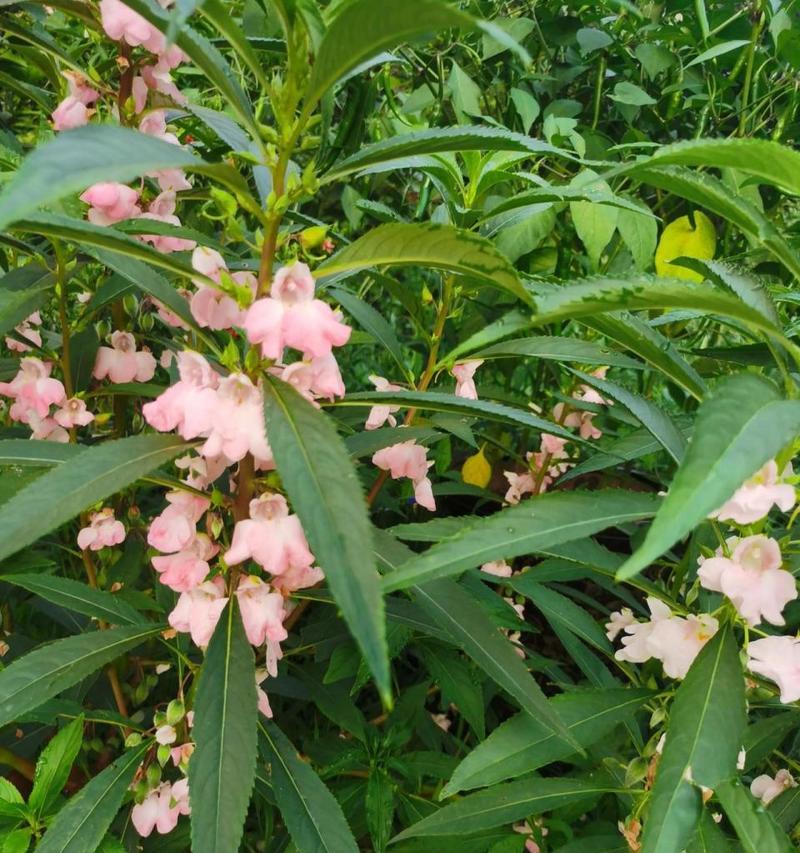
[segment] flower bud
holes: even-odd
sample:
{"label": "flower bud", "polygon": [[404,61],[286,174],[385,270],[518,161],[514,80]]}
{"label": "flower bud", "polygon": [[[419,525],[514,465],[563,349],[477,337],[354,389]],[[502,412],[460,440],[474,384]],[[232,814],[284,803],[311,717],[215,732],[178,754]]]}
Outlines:
{"label": "flower bud", "polygon": [[161,768],[169,761],[171,753],[171,746],[163,744],[158,747],[157,754],[157,759]]}
{"label": "flower bud", "polygon": [[[149,790],[150,789],[154,788],[160,784],[162,774],[160,765],[150,764],[147,769],[146,774],[146,778]],[[169,750],[168,746],[166,750]]]}
{"label": "flower bud", "polygon": [[136,732],[131,732],[125,739],[124,744],[126,748],[138,746],[142,741],[142,737],[140,733]]}
{"label": "flower bud", "polygon": [[166,716],[167,724],[173,726],[179,723],[183,719],[185,712],[185,707],[183,702],[178,699],[174,699],[167,705]]}

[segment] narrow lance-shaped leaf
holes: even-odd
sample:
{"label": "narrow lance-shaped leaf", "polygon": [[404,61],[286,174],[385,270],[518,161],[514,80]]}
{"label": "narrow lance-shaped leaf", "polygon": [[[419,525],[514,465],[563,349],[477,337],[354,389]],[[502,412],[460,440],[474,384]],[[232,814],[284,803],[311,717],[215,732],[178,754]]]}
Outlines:
{"label": "narrow lance-shaped leaf", "polygon": [[575,338],[548,336],[538,336],[507,340],[470,354],[470,358],[489,359],[513,357],[522,358],[528,357],[567,362],[596,365],[614,366],[640,370],[644,368],[644,364],[598,343]]}
{"label": "narrow lance-shaped leaf", "polygon": [[137,625],[92,632],[55,641],[44,645],[16,660],[0,672],[0,726],[4,726],[75,684],[96,670],[163,630],[161,625]]}
{"label": "narrow lance-shaped leaf", "polygon": [[713,789],[736,773],[736,763],[746,722],[744,677],[739,657],[739,651],[732,629],[726,625],[703,648],[676,693],[663,752],[659,760],[642,841],[642,853],[681,853],[693,834],[701,813],[702,801],[700,786]]}
{"label": "narrow lance-shaped leaf", "polygon": [[117,812],[149,745],[146,741],[140,746],[125,753],[91,780],[59,811],[42,840],[36,848],[37,853],[84,853],[91,850],[98,850]]}
{"label": "narrow lance-shaped leaf", "polygon": [[177,436],[140,435],[107,442],[86,450],[44,474],[0,507],[0,530],[4,533],[0,545],[0,560],[6,558],[72,518],[89,506],[119,491],[181,453],[188,446]]}
{"label": "narrow lance-shaped leaf", "polygon": [[715,794],[726,815],[734,827],[744,853],[793,853],[797,848],[782,830],[771,813],[764,809],[761,805],[739,781],[728,781],[716,787]]}
{"label": "narrow lance-shaped leaf", "polygon": [[413,558],[384,580],[384,590],[388,592],[458,573],[495,559],[507,559],[528,554],[533,554],[556,545],[591,535],[609,527],[647,518],[655,514],[658,505],[656,496],[618,490],[591,492],[546,493],[484,518],[471,518],[463,523],[462,531]]}
{"label": "narrow lance-shaped leaf", "polygon": [[83,737],[83,718],[79,717],[67,725],[53,737],[42,752],[37,761],[33,787],[28,802],[29,807],[39,816],[46,814],[49,808],[58,796],[68,779],[72,765],[80,750]]}
{"label": "narrow lance-shaped leaf", "polygon": [[270,721],[262,720],[260,726],[259,750],[262,758],[266,764],[268,775],[277,804],[295,846],[300,853],[357,853],[358,847],[337,800],[310,766],[299,758],[296,750],[280,729]]}
{"label": "narrow lance-shaped leaf", "polygon": [[531,299],[510,262],[486,239],[474,233],[443,224],[419,223],[389,223],[373,229],[338,252],[317,268],[318,275],[327,276],[354,272],[371,267],[385,265],[405,266],[412,265],[434,268],[475,278],[486,284],[505,290],[524,302],[530,303]]}
{"label": "narrow lance-shaped leaf", "polygon": [[201,673],[194,705],[195,714],[192,736],[196,746],[189,763],[189,791],[191,810],[192,850],[198,853],[216,853],[222,850],[237,850],[244,830],[244,823],[255,777],[257,738],[257,702],[254,655],[244,630],[235,595],[228,603],[219,620],[208,648]]}
{"label": "narrow lance-shaped leaf", "polygon": [[726,501],[743,482],[775,455],[800,432],[800,401],[781,400],[773,383],[753,374],[743,373],[722,380],[698,410],[692,441],[657,514],[642,544],[618,571],[621,579],[632,577],[656,559]]}
{"label": "narrow lance-shaped leaf", "polygon": [[384,606],[373,555],[369,521],[363,492],[345,446],[329,419],[305,400],[290,385],[269,377],[264,387],[266,429],[277,467],[291,502],[301,521],[312,550],[324,571],[333,594],[386,702],[390,700],[389,669],[385,635]]}

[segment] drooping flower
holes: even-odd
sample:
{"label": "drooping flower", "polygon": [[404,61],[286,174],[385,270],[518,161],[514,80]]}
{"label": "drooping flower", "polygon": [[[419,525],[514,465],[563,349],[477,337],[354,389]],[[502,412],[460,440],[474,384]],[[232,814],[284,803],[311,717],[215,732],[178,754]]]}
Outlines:
{"label": "drooping flower", "polygon": [[213,409],[210,413],[211,425],[206,441],[201,450],[204,455],[215,457],[224,456],[231,464],[241,460],[249,451],[255,459],[258,467],[265,468],[272,466],[272,453],[267,441],[264,424],[262,391],[244,374],[231,374],[219,381]]}
{"label": "drooping flower", "polygon": [[289,636],[283,624],[285,616],[284,601],[282,594],[271,590],[270,585],[257,576],[247,575],[240,579],[236,594],[246,635],[250,643],[255,646],[260,646],[266,642],[280,643]]}
{"label": "drooping flower", "polygon": [[733,536],[726,542],[732,552],[730,558],[723,556],[721,547],[715,556],[701,561],[698,574],[702,587],[722,593],[730,599],[741,616],[751,625],[756,625],[764,620],[776,625],[785,624],[782,614],[784,607],[798,596],[794,578],[791,573],[781,568],[782,560],[779,545],[775,540],[760,534],[739,540]]}
{"label": "drooping flower", "polygon": [[123,41],[132,47],[141,46],[153,53],[161,53],[166,47],[165,37],[152,25],[144,18],[119,0],[100,0],[101,21],[103,29],[110,39],[117,41]]}
{"label": "drooping flower", "polygon": [[204,582],[193,589],[181,594],[175,607],[169,615],[168,621],[171,626],[178,631],[190,634],[192,640],[199,648],[205,648],[210,641],[222,612],[228,600],[225,596],[225,590],[222,578],[218,576],[211,580]]}
{"label": "drooping flower", "polygon": [[139,198],[138,191],[121,183],[109,182],[104,182],[93,185],[80,195],[80,200],[90,205],[87,216],[90,222],[97,225],[105,226],[141,215],[141,209],[138,204]]}
{"label": "drooping flower", "polygon": [[291,570],[304,570],[312,568],[315,557],[310,551],[299,519],[296,515],[290,514],[285,498],[277,494],[265,494],[250,502],[250,518],[239,521],[235,526],[231,546],[224,558],[227,565],[236,565],[248,559],[252,559],[272,575],[279,576]]}
{"label": "drooping flower", "polygon": [[93,421],[95,416],[92,412],[88,411],[84,400],[74,397],[65,401],[60,408],[54,414],[54,419],[57,424],[65,428],[70,428],[87,425]]}
{"label": "drooping flower", "polygon": [[98,381],[107,378],[114,384],[135,382],[146,382],[153,378],[157,364],[156,360],[148,350],[137,351],[135,339],[132,334],[119,330],[112,333],[111,338],[111,347],[99,346],[92,374]]}
{"label": "drooping flower", "polygon": [[349,339],[351,330],[330,306],[314,297],[314,280],[307,265],[297,261],[292,266],[281,268],[276,274],[271,287],[270,296],[255,301],[248,310],[244,324],[249,341],[254,344],[260,344],[263,357],[280,360],[286,346],[300,350],[307,359],[329,355],[333,346],[342,346]]}
{"label": "drooping flower", "polygon": [[[180,227],[181,223],[179,218],[175,215],[176,203],[175,190],[168,190],[160,193],[149,205],[147,211],[139,214],[137,218],[158,221]],[[167,235],[154,235],[142,234],[137,236],[141,241],[150,243],[157,250],[164,253],[170,253],[180,251],[187,251],[193,249],[196,245],[195,240]]]}
{"label": "drooping flower", "polygon": [[41,347],[42,343],[42,338],[40,332],[34,327],[41,324],[41,317],[38,311],[32,314],[21,323],[14,328],[18,338],[7,336],[5,339],[5,344],[8,349],[12,351],[21,353],[31,351],[32,347]]}
{"label": "drooping flower", "polygon": [[196,537],[196,524],[211,505],[209,500],[185,491],[170,491],[165,496],[169,504],[151,523],[148,533],[147,540],[150,546],[164,553],[177,553],[188,549],[194,544]]}
{"label": "drooping flower", "polygon": [[435,463],[427,460],[427,452],[425,447],[418,445],[414,439],[398,443],[378,450],[372,457],[372,461],[379,469],[388,471],[392,479],[405,478],[411,479],[414,486],[415,498],[416,502],[427,509],[435,511],[435,502],[432,492],[432,485],[426,471]]}
{"label": "drooping flower", "polygon": [[36,440],[44,440],[65,443],[69,442],[69,434],[66,429],[59,425],[54,418],[49,417],[41,418],[32,411],[29,415],[28,424],[31,428],[32,432],[30,438]]}
{"label": "drooping flower", "polygon": [[344,395],[346,390],[335,356],[331,354],[315,358],[308,361],[298,361],[281,368],[277,367],[272,369],[281,379],[291,385],[308,400],[315,403],[318,397],[332,400],[336,397]]}
{"label": "drooping flower", "polygon": [[621,631],[636,622],[633,612],[630,608],[622,608],[622,610],[610,613],[609,617],[609,621],[605,626],[608,640],[613,642]]}
{"label": "drooping flower", "polygon": [[[193,316],[199,325],[218,330],[244,325],[245,313],[235,299],[219,290],[207,285],[200,278],[193,281],[199,289],[191,298],[190,307]],[[223,272],[227,272],[227,264],[219,253],[206,247],[195,247],[192,257],[192,265],[194,269],[216,282],[221,282]],[[246,271],[234,273],[230,276],[236,283],[250,290],[254,297],[257,289],[257,280],[253,274]]]}
{"label": "drooping flower", "polygon": [[785,769],[779,769],[774,778],[766,774],[760,775],[753,780],[750,786],[750,791],[753,796],[760,800],[763,805],[767,806],[783,792],[793,787],[797,787],[797,782],[789,771]]}
{"label": "drooping flower", "polygon": [[521,472],[505,471],[504,475],[509,484],[509,487],[504,497],[505,502],[512,505],[518,504],[522,497],[526,494],[533,493],[536,488],[536,482],[533,473],[530,471]]}
{"label": "drooping flower", "polygon": [[66,399],[66,393],[63,384],[58,380],[50,377],[53,365],[32,356],[21,359],[18,374],[8,383],[0,382],[0,395],[11,397],[15,401],[8,412],[12,420],[28,424],[31,417],[46,418],[51,405],[61,405]]}
{"label": "drooping flower", "polygon": [[771,636],[752,641],[748,644],[748,669],[776,683],[780,690],[780,702],[787,704],[800,699],[800,639],[789,636]]}
{"label": "drooping flower", "polygon": [[730,521],[744,525],[753,523],[765,517],[775,504],[783,513],[788,511],[794,506],[796,499],[795,489],[792,485],[784,481],[793,475],[791,464],[787,465],[779,477],[776,460],[769,460],[763,467],[738,488],[732,497],[709,516],[723,521]]}
{"label": "drooping flower", "polygon": [[455,395],[467,399],[475,400],[478,398],[477,391],[473,377],[478,368],[484,363],[484,359],[472,359],[454,365],[451,370],[452,374],[456,379]]}
{"label": "drooping flower", "polygon": [[77,541],[79,548],[83,550],[87,549],[97,551],[104,547],[112,547],[123,542],[126,537],[126,531],[121,521],[115,519],[114,512],[112,508],[105,508],[100,511],[91,514],[89,526],[81,529],[78,534]]}
{"label": "drooping flower", "polygon": [[195,538],[182,550],[177,553],[153,557],[151,561],[155,569],[160,575],[160,581],[164,584],[177,592],[186,592],[202,583],[208,574],[210,569],[208,561],[218,552],[219,548],[204,534],[196,534]]}
{"label": "drooping flower", "polygon": [[89,108],[99,97],[99,93],[90,86],[87,79],[76,71],[63,71],[62,75],[68,80],[69,94],[58,105],[51,116],[55,131],[61,131],[76,128],[87,124],[90,113]]}
{"label": "drooping flower", "polygon": [[[396,420],[393,416],[401,407],[387,404],[378,404],[371,408],[365,424],[365,430],[373,430],[382,427],[387,421],[392,428],[396,426]],[[383,377],[375,375],[370,375],[369,378],[377,392],[394,392],[404,390],[399,386],[391,383]]]}
{"label": "drooping flower", "polygon": [[209,434],[211,427],[211,414],[216,404],[216,392],[220,377],[202,356],[189,350],[177,353],[177,358],[180,381],[173,385],[154,400],[143,406],[143,413],[147,422],[158,431],[165,432],[176,429],[183,439],[189,440]]}
{"label": "drooping flower", "polygon": [[189,815],[191,810],[189,803],[188,780],[184,778],[174,783],[162,782],[159,786],[148,793],[143,802],[135,805],[131,812],[131,820],[136,830],[141,837],[147,837],[155,830],[160,834],[168,834],[176,827],[180,814]]}

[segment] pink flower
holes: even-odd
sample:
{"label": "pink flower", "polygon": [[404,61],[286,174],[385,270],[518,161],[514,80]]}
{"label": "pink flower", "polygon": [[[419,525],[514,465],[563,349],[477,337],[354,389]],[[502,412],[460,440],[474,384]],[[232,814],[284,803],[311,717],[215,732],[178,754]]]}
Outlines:
{"label": "pink flower", "polygon": [[[150,203],[147,212],[140,213],[138,218],[159,221],[179,227],[181,226],[180,219],[174,215],[176,204],[174,190],[163,192]],[[164,253],[192,250],[196,244],[194,240],[166,235],[153,235],[141,234],[138,239],[152,244],[154,248]]]}
{"label": "pink flower", "polygon": [[107,378],[113,383],[146,382],[153,378],[157,364],[155,358],[148,350],[136,351],[136,343],[132,334],[119,330],[112,333],[111,338],[112,347],[102,347],[98,349],[92,375],[99,380]]}
{"label": "pink flower", "polygon": [[175,742],[177,738],[177,734],[172,725],[164,725],[157,728],[155,735],[155,739],[158,744],[163,745],[169,745]]}
{"label": "pink flower", "polygon": [[177,429],[182,438],[189,440],[209,434],[211,427],[211,414],[216,404],[216,392],[220,377],[202,356],[190,351],[184,351],[177,354],[177,358],[180,381],[168,389],[153,401],[143,406],[143,413],[146,421],[158,431],[165,432]]}
{"label": "pink flower", "polygon": [[504,497],[505,502],[512,505],[518,504],[522,497],[526,494],[535,492],[536,486],[536,482],[532,473],[528,471],[521,473],[505,471],[504,475],[510,485]]}
{"label": "pink flower", "polygon": [[85,402],[79,398],[73,397],[63,403],[61,408],[54,415],[54,419],[56,423],[65,428],[70,428],[87,425],[94,420],[94,414],[88,411]]}
{"label": "pink flower", "polygon": [[219,548],[204,534],[197,534],[184,550],[165,556],[156,556],[152,558],[152,563],[155,569],[160,575],[160,581],[164,584],[177,592],[187,592],[202,583],[208,574],[210,569],[208,561],[218,552]]}
{"label": "pink flower", "polygon": [[213,579],[205,582],[191,590],[181,593],[175,607],[168,617],[169,624],[178,631],[190,633],[192,641],[200,648],[205,648],[210,641],[220,616],[228,600],[224,594],[225,590],[222,578],[218,576]]}
{"label": "pink flower", "polygon": [[279,593],[271,591],[270,586],[258,577],[251,575],[241,577],[236,593],[247,638],[252,645],[259,646],[268,641],[278,643],[286,639],[288,634],[282,623],[285,617],[283,596]]}
{"label": "pink flower", "polygon": [[[208,286],[200,279],[193,279],[199,290],[191,298],[190,306],[193,316],[199,325],[218,330],[244,325],[245,313],[236,300],[220,290]],[[221,283],[223,273],[227,273],[227,266],[220,253],[206,247],[196,247],[192,256],[192,264],[194,269],[216,282]],[[231,274],[230,278],[239,285],[248,289],[253,297],[257,290],[257,280],[251,272],[242,271]]]}
{"label": "pink flower", "polygon": [[513,573],[513,569],[508,563],[503,560],[496,560],[481,565],[481,571],[496,577],[505,578],[511,577]]}
{"label": "pink flower", "polygon": [[571,411],[564,416],[565,403],[561,402],[555,405],[553,409],[553,417],[565,426],[571,428],[579,427],[579,433],[582,438],[587,439],[597,439],[602,437],[602,431],[595,427],[593,421],[596,413],[584,410],[577,410]]}
{"label": "pink flower", "polygon": [[284,572],[278,575],[274,575],[271,580],[271,585],[274,590],[286,596],[298,590],[315,586],[324,579],[324,573],[320,567],[295,565],[290,567]]}
{"label": "pink flower", "polygon": [[193,545],[196,535],[196,524],[211,505],[209,500],[184,491],[171,491],[165,496],[169,504],[151,523],[147,538],[148,545],[164,553],[175,553],[186,550]]}
{"label": "pink flower", "polygon": [[718,630],[718,621],[705,613],[699,616],[691,615],[687,618],[674,616],[666,605],[653,597],[647,597],[652,619],[648,622],[633,622],[623,627],[627,636],[622,639],[623,649],[618,650],[615,656],[619,660],[641,663],[653,657],[661,660],[666,675],[672,678],[683,678],[702,647]]}
{"label": "pink flower", "polygon": [[750,786],[750,791],[753,796],[761,800],[762,805],[767,806],[783,792],[793,787],[797,787],[797,783],[789,771],[785,769],[779,769],[774,778],[766,774],[756,777],[752,782]]}
{"label": "pink flower", "polygon": [[395,444],[377,451],[372,457],[372,461],[379,469],[388,471],[393,479],[406,477],[412,480],[414,486],[416,502],[431,511],[435,511],[435,501],[433,497],[431,483],[427,476],[427,471],[434,463],[427,460],[426,449],[412,440]]}
{"label": "pink flower", "polygon": [[[392,415],[402,407],[389,405],[379,404],[371,408],[365,425],[365,430],[373,430],[382,427],[387,421],[391,427],[396,427],[396,420]],[[371,375],[368,377],[378,392],[394,392],[404,390],[399,386],[391,383],[383,377],[375,375]]]}
{"label": "pink flower", "polygon": [[66,444],[69,440],[69,433],[52,418],[48,417],[44,418],[40,418],[32,411],[29,415],[28,423],[32,430],[31,439],[52,441]]}
{"label": "pink flower", "polygon": [[[41,317],[38,311],[32,314],[14,329],[18,336],[27,341],[35,347],[41,347],[42,343],[41,335],[37,329],[31,327],[41,324]],[[30,351],[33,348],[29,345],[12,337],[5,337],[5,344],[9,350],[21,353]]]}
{"label": "pink flower", "polygon": [[188,815],[190,811],[188,792],[188,782],[185,778],[173,783],[165,782],[161,783],[157,788],[149,792],[143,802],[135,805],[131,812],[131,820],[140,836],[148,837],[155,828],[159,834],[167,834],[174,829],[181,814]]}
{"label": "pink flower", "polygon": [[230,550],[223,556],[227,565],[236,565],[248,559],[252,559],[271,575],[281,575],[293,569],[305,570],[313,566],[314,556],[310,551],[299,518],[289,512],[286,500],[279,494],[264,495],[250,502],[250,519],[240,520],[235,526]]}
{"label": "pink flower", "polygon": [[609,641],[614,641],[620,632],[637,622],[630,608],[624,608],[620,611],[610,612],[609,621],[606,625],[606,635]]}
{"label": "pink flower", "polygon": [[455,395],[467,399],[475,400],[478,399],[478,395],[473,377],[477,369],[484,363],[484,359],[472,359],[453,366],[451,372],[456,379]]}
{"label": "pink flower", "polygon": [[52,364],[33,357],[27,357],[20,360],[20,369],[10,383],[0,382],[0,395],[12,397],[15,401],[9,412],[11,419],[28,424],[31,414],[46,419],[51,404],[60,405],[65,401],[66,395],[63,384],[58,380],[50,378]]}
{"label": "pink flower", "polygon": [[73,71],[65,71],[61,73],[68,80],[69,94],[57,106],[51,117],[56,131],[68,130],[87,124],[90,113],[88,107],[99,98],[99,93],[88,85],[87,79],[82,75]]}
{"label": "pink flower", "polygon": [[328,398],[332,401],[336,396],[345,396],[345,387],[335,356],[331,354],[315,358],[310,361],[299,361],[285,367],[279,373],[281,379],[291,385],[300,393],[312,402],[318,397]]}
{"label": "pink flower", "polygon": [[258,701],[258,711],[268,718],[272,718],[273,715],[267,694],[261,686],[268,676],[267,669],[261,668],[256,670],[256,686]]}
{"label": "pink flower", "polygon": [[219,381],[214,408],[210,413],[211,427],[201,451],[203,455],[215,457],[224,456],[231,464],[242,459],[248,452],[252,454],[261,468],[272,464],[272,453],[267,441],[264,423],[262,391],[244,374],[232,374]]}
{"label": "pink flower", "polygon": [[166,43],[164,36],[146,20],[119,0],[100,0],[100,10],[102,27],[109,38],[115,41],[124,41],[131,46],[142,46],[154,53],[159,53],[165,49]]}
{"label": "pink flower", "polygon": [[186,455],[175,460],[175,464],[179,469],[187,472],[185,480],[186,484],[196,489],[204,490],[218,479],[226,469],[226,461],[223,457],[216,458]]}
{"label": "pink flower", "polygon": [[121,521],[115,519],[113,509],[105,508],[100,511],[91,514],[89,526],[81,529],[78,534],[77,541],[78,547],[82,550],[98,551],[104,547],[112,547],[123,542],[126,537],[126,531]]}
{"label": "pink flower", "polygon": [[179,90],[173,81],[169,71],[184,59],[184,54],[174,45],[167,53],[163,54],[157,63],[153,65],[147,65],[140,68],[140,76],[135,77],[133,82],[134,96],[136,100],[136,112],[140,113],[144,109],[148,90],[159,92],[170,98],[178,105],[185,106],[187,102],[186,98]]}
{"label": "pink flower", "polygon": [[776,683],[780,690],[780,701],[786,704],[797,701],[800,697],[800,639],[788,636],[770,636],[750,642],[748,646],[748,666],[751,671]]}
{"label": "pink flower", "polygon": [[788,512],[796,502],[795,488],[784,481],[793,475],[791,465],[787,465],[779,478],[775,460],[770,460],[740,487],[728,501],[709,516],[724,521],[730,521],[744,525],[753,523],[765,517],[775,504],[784,512]]}
{"label": "pink flower", "polygon": [[137,203],[139,199],[139,195],[137,191],[121,183],[106,182],[95,184],[81,194],[80,200],[90,205],[87,217],[93,224],[105,226],[124,220],[136,217],[141,214],[141,210]]}
{"label": "pink flower", "polygon": [[290,267],[281,268],[277,273],[272,284],[270,297],[257,300],[248,310],[244,324],[250,343],[261,344],[262,355],[266,358],[280,359],[286,346],[300,350],[306,358],[311,358],[329,355],[333,346],[342,346],[349,338],[351,329],[343,323],[330,306],[320,300],[314,299],[314,280],[307,265],[297,262]]}
{"label": "pink flower", "polygon": [[794,578],[791,573],[782,569],[782,556],[777,542],[763,535],[756,535],[739,540],[732,536],[727,543],[733,550],[730,558],[722,556],[722,548],[718,549],[716,556],[701,561],[698,576],[703,587],[725,594],[733,603],[740,615],[751,625],[756,625],[765,620],[776,625],[784,625],[782,611],[788,602],[797,598],[797,591]]}

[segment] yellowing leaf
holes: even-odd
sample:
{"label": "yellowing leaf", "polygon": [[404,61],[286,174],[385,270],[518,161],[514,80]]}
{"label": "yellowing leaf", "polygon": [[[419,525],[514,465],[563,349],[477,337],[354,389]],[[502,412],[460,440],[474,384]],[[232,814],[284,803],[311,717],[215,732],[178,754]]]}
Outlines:
{"label": "yellowing leaf", "polygon": [[703,281],[702,275],[679,265],[674,265],[669,262],[680,257],[687,257],[705,260],[709,260],[714,257],[716,245],[716,235],[713,223],[702,211],[694,211],[694,228],[688,216],[683,216],[666,225],[659,241],[655,255],[655,268],[658,276],[667,276],[696,281]]}
{"label": "yellowing leaf", "polygon": [[480,488],[485,488],[491,479],[492,469],[484,453],[482,446],[476,455],[470,456],[464,463],[461,471],[463,483],[476,486]]}

